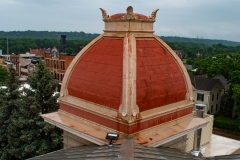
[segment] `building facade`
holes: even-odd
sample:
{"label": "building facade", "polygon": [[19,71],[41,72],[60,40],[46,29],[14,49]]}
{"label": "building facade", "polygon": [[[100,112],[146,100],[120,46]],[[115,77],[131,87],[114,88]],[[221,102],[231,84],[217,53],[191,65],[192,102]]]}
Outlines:
{"label": "building facade", "polygon": [[174,51],[178,56],[182,61],[184,57],[184,53],[183,50],[174,50]]}
{"label": "building facade", "polygon": [[19,62],[19,55],[12,54],[14,55],[2,55],[3,63],[10,63],[17,64],[15,63]]}
{"label": "building facade", "polygon": [[44,53],[48,51],[50,49],[34,49],[30,48],[30,54],[36,54],[34,55],[38,58],[43,58],[44,57]]}
{"label": "building facade", "polygon": [[51,48],[53,49],[44,52],[44,62],[46,67],[49,68],[49,69],[54,76],[57,81],[62,82],[64,76],[66,71],[73,59],[74,59],[75,55],[68,55],[63,53],[59,53],[59,50],[55,47]]}
{"label": "building facade", "polygon": [[219,79],[209,79],[205,77],[201,76],[193,76],[192,75],[191,80],[193,87],[193,98],[196,104],[204,104],[208,107],[205,108],[205,113],[215,114],[217,112],[221,109],[221,97],[223,96],[224,90],[224,86]]}

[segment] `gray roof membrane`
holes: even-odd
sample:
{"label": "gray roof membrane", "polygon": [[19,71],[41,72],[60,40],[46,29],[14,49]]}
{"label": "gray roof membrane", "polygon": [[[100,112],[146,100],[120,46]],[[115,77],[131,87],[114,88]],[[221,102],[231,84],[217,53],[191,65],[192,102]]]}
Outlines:
{"label": "gray roof membrane", "polygon": [[71,148],[64,149],[29,159],[32,160],[158,160],[156,159],[165,160],[225,160],[229,159],[234,160],[240,160],[240,155],[231,155],[211,157],[197,157],[189,153],[182,152],[179,150],[163,147],[156,148],[150,147],[145,147],[141,145],[135,143],[132,136],[127,136],[122,140],[121,144],[115,144],[111,146],[99,146],[95,145],[87,146],[82,146]]}
{"label": "gray roof membrane", "polygon": [[139,145],[134,145],[134,148],[124,148],[120,146],[122,145],[114,145],[112,146],[83,146],[72,148],[65,149],[57,151],[40,156],[32,158],[30,159],[33,160],[67,160],[65,159],[77,160],[81,159],[82,160],[92,160],[96,159],[101,160],[152,160],[156,159],[165,160],[179,160],[183,159],[196,160],[204,159],[200,157],[196,157],[188,153],[185,153],[174,149],[166,148],[152,148],[146,147]]}

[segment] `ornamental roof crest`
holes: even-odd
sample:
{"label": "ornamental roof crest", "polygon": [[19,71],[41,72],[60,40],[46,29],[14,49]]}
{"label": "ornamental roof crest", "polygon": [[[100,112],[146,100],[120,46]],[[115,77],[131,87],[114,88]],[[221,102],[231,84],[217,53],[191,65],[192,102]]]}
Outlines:
{"label": "ornamental roof crest", "polygon": [[[152,16],[148,16],[148,17],[144,15],[135,13],[133,12],[133,8],[134,7],[130,6],[125,10],[128,12],[124,13],[120,13],[115,15],[109,16],[106,11],[102,8],[100,8],[100,9],[102,13],[103,21],[120,20],[138,20],[151,21],[155,21],[157,12],[159,9],[154,10],[151,15]],[[120,16],[115,16],[118,15]]]}
{"label": "ornamental roof crest", "polygon": [[130,20],[134,19],[138,19],[138,16],[135,16],[134,12],[133,14],[133,8],[134,7],[130,6],[127,8],[127,12],[123,17],[122,15],[122,19],[126,19],[129,20],[132,19]]}

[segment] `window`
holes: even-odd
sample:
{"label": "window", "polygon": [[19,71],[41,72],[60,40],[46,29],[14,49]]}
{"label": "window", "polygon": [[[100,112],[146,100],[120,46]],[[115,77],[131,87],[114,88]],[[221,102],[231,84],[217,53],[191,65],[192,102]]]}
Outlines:
{"label": "window", "polygon": [[218,111],[218,104],[216,104],[216,111]]}
{"label": "window", "polygon": [[48,59],[46,59],[46,67],[50,67],[50,60]]}
{"label": "window", "polygon": [[56,60],[54,60],[54,68],[53,66],[54,69],[58,69],[58,61]]}
{"label": "window", "polygon": [[213,111],[213,105],[211,105],[211,114]]}
{"label": "window", "polygon": [[58,61],[56,60],[51,60],[51,68],[56,69],[58,69]]}
{"label": "window", "polygon": [[218,92],[217,95],[217,99],[218,101],[219,94]]}
{"label": "window", "polygon": [[63,80],[64,74],[61,74],[61,82]]}
{"label": "window", "polygon": [[65,61],[60,61],[60,68],[61,70],[65,70]]}
{"label": "window", "polygon": [[214,101],[214,94],[212,94],[212,101]]}
{"label": "window", "polygon": [[197,93],[197,100],[200,101],[204,101],[204,94]]}
{"label": "window", "polygon": [[51,67],[52,69],[54,65],[54,61],[52,60],[51,60]]}

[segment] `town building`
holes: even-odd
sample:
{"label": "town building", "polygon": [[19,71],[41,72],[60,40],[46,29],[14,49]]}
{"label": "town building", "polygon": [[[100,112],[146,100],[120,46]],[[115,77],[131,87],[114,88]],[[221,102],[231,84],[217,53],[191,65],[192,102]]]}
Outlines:
{"label": "town building", "polygon": [[11,54],[13,55],[2,55],[3,59],[3,63],[8,64],[17,64],[15,63],[19,62],[19,55]]}
{"label": "town building", "polygon": [[[163,41],[159,37],[154,35],[153,25],[158,10],[154,10],[150,16],[146,16],[141,14],[133,13],[133,9],[131,6],[127,8],[127,13],[120,13],[109,16],[106,11],[101,8],[103,20],[105,23],[104,33],[92,41],[84,48],[80,51],[72,61],[64,75],[59,100],[60,108],[57,112],[41,115],[45,121],[58,127],[63,129],[64,148],[68,148],[86,145],[105,145],[109,143],[105,138],[108,133],[117,133],[119,136],[117,143],[123,144],[125,137],[133,136],[133,143],[143,146],[148,147],[170,146],[183,151],[190,152],[193,148],[195,130],[209,126],[209,119],[195,117],[192,111],[194,106],[192,86],[190,78],[181,60],[171,48]],[[46,66],[51,66],[53,73],[57,73],[58,68],[61,66],[58,50],[54,47],[45,59]],[[211,128],[210,130],[207,134],[211,136]]]}
{"label": "town building", "polygon": [[221,99],[224,93],[224,89],[225,89],[224,85],[221,81],[220,79],[210,79],[205,76],[199,75],[201,76],[191,76],[191,81],[193,88],[193,98],[195,102],[196,103],[200,104],[204,104],[208,107],[205,108],[205,113],[215,114],[217,112],[221,109]]}
{"label": "town building", "polygon": [[65,74],[66,71],[73,59],[74,59],[75,55],[69,55],[65,53],[59,52],[59,49],[54,46],[53,48],[48,50],[44,52],[44,61],[45,65],[51,72],[54,76],[56,80],[57,80],[61,83]]}
{"label": "town building", "polygon": [[184,57],[184,51],[182,50],[174,50],[174,51],[178,56],[182,61]]}
{"label": "town building", "polygon": [[60,44],[61,42],[60,49],[58,49],[55,45],[51,50],[50,48],[48,49],[43,53],[45,66],[49,69],[54,76],[55,79],[59,82],[58,91],[60,91],[62,83],[63,78],[67,69],[72,61],[76,55],[77,54],[68,54],[64,52],[64,50],[67,46],[66,41],[66,35],[61,35],[61,37]]}
{"label": "town building", "polygon": [[0,64],[4,64],[3,63],[5,59],[1,54],[0,59]]}
{"label": "town building", "polygon": [[28,76],[30,71],[31,72],[35,67],[35,66],[39,61],[42,57],[36,57],[36,55],[28,52],[26,54],[10,55],[3,55],[0,59],[1,59],[0,62],[4,68],[9,68],[10,65],[13,65],[13,68],[16,69],[16,76],[18,76],[20,81],[22,82],[26,82]]}
{"label": "town building", "polygon": [[183,65],[187,68],[185,69],[192,71],[193,70],[192,65],[185,64]]}
{"label": "town building", "polygon": [[30,48],[30,54],[34,54],[37,58],[43,58],[44,56],[44,52],[46,52],[50,49],[44,49],[46,48],[43,49],[39,48],[41,49],[36,48],[38,49],[34,49]]}

